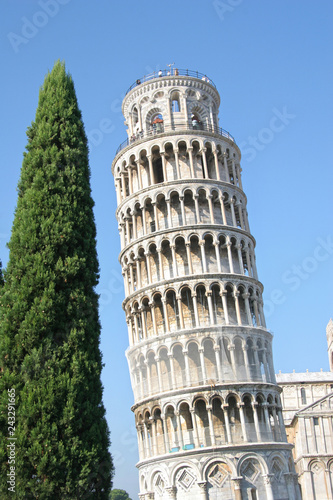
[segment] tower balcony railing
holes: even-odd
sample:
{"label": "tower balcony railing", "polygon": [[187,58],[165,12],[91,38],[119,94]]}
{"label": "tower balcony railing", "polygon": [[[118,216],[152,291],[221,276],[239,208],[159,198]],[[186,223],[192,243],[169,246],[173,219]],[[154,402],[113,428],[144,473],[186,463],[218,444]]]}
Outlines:
{"label": "tower balcony railing", "polygon": [[162,123],[158,123],[150,129],[146,131],[140,131],[128,138],[120,144],[116,151],[116,155],[124,148],[137,142],[144,139],[147,139],[164,134],[165,133],[175,132],[183,130],[189,130],[202,131],[216,134],[227,138],[236,144],[234,137],[227,131],[220,127],[218,127],[201,123],[191,124],[185,123],[173,125],[165,125]]}
{"label": "tower balcony railing", "polygon": [[216,88],[216,86],[213,81],[204,74],[197,71],[187,69],[169,68],[171,69],[166,69],[152,72],[152,73],[145,75],[134,82],[127,91],[126,95],[134,88],[138,86],[151,80],[156,79],[163,77],[180,76],[186,76],[199,79],[205,82],[210,84]]}

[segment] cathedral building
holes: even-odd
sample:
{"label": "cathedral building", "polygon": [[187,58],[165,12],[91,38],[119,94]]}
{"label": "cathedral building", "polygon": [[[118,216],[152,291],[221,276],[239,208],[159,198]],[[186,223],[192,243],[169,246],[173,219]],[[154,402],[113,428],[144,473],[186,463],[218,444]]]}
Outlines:
{"label": "cathedral building", "polygon": [[138,431],[140,500],[197,500],[220,499],[250,500],[301,499],[292,453],[292,444],[288,443],[282,413],[281,388],[277,385],[272,356],[272,336],[266,326],[262,298],[263,287],[258,278],[255,255],[255,240],[250,230],[246,198],[241,179],[241,153],[233,137],[219,126],[218,118],[220,95],[211,79],[197,72],[175,69],[152,74],[136,81],[128,90],[122,104],[128,138],[118,149],[112,164],[117,196],[117,214],[121,243],[120,261],[125,287],[124,309],[128,326],[129,344],[127,355],[134,397],[133,411]]}
{"label": "cathedral building", "polygon": [[333,500],[333,369],[333,323],[331,319],[326,328],[330,368],[330,372],[311,372],[307,371],[303,373],[279,373],[276,377],[278,383],[283,390],[281,397],[284,420],[286,428],[288,441],[294,445],[293,453],[302,493],[302,498],[308,500]]}

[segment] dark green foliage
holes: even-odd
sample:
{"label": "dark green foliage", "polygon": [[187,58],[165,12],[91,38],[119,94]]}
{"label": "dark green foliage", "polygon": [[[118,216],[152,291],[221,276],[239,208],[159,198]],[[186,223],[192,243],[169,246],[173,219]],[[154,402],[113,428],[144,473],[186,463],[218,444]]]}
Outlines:
{"label": "dark green foliage", "polygon": [[0,287],[3,286],[4,282],[2,271],[2,262],[0,259]]}
{"label": "dark green foliage", "polygon": [[113,489],[111,492],[110,496],[110,500],[131,500],[128,494],[125,490],[121,489]]}
{"label": "dark green foliage", "polygon": [[18,187],[18,199],[9,247],[10,254],[5,276],[5,284],[0,289],[0,446],[0,499],[15,498],[7,489],[8,457],[7,389],[15,388],[16,398],[16,498],[61,499],[108,499],[113,471],[112,460],[108,450],[109,436],[102,399],[102,387],[100,379],[102,364],[99,346],[100,328],[98,316],[98,297],[94,289],[99,279],[95,237],[96,233],[91,194],[87,142],[72,80],[65,70],[64,63],[57,62],[41,88],[35,121],[27,130],[28,142]]}

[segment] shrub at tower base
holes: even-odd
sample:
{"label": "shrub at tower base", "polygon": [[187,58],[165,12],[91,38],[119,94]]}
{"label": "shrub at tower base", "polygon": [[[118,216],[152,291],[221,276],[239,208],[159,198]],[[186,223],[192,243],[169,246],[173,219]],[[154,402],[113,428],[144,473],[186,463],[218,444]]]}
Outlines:
{"label": "shrub at tower base", "polygon": [[[18,187],[18,199],[9,247],[10,251],[8,266],[4,273],[4,284],[0,289],[0,397],[1,475],[0,498],[79,499],[105,499],[109,497],[113,472],[112,460],[108,450],[109,436],[102,399],[101,371],[102,365],[99,343],[100,327],[98,316],[98,297],[94,290],[98,280],[98,264],[95,239],[96,235],[91,194],[87,142],[72,80],[66,72],[64,64],[57,62],[41,88],[35,121],[28,129],[28,142]],[[14,397],[15,412],[9,420],[8,394]],[[14,481],[15,494],[8,490],[10,477]]]}

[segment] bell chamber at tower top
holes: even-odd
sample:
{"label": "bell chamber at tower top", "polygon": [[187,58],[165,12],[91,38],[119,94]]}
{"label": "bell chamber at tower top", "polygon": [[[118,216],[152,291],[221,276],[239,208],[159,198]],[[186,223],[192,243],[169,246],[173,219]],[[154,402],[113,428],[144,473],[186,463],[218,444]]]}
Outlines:
{"label": "bell chamber at tower top", "polygon": [[220,103],[220,98],[213,82],[204,75],[186,70],[173,69],[172,74],[161,71],[137,80],[135,84],[131,86],[123,101],[122,110],[127,127],[128,139],[119,146],[117,153],[122,149],[137,140],[165,132],[170,132],[182,129],[212,132],[230,138],[234,142],[233,137],[218,126],[218,111]]}
{"label": "bell chamber at tower top", "polygon": [[116,185],[118,205],[131,195],[155,184],[192,179],[208,179],[226,182],[242,189],[241,181],[240,152],[233,137],[218,125],[218,113],[220,102],[220,96],[212,81],[204,75],[186,70],[173,69],[171,72],[161,71],[137,80],[129,89],[123,101],[122,109],[127,127],[128,138],[119,146],[112,167]]}
{"label": "bell chamber at tower top", "polygon": [[178,126],[192,125],[197,127],[206,125],[212,129],[217,128],[217,113],[220,102],[219,94],[215,88],[205,76],[203,80],[179,74],[179,70],[175,70],[179,75],[159,76],[132,89],[125,97],[122,110],[126,120],[130,137],[140,131],[146,133],[151,130],[165,128],[172,130]]}

